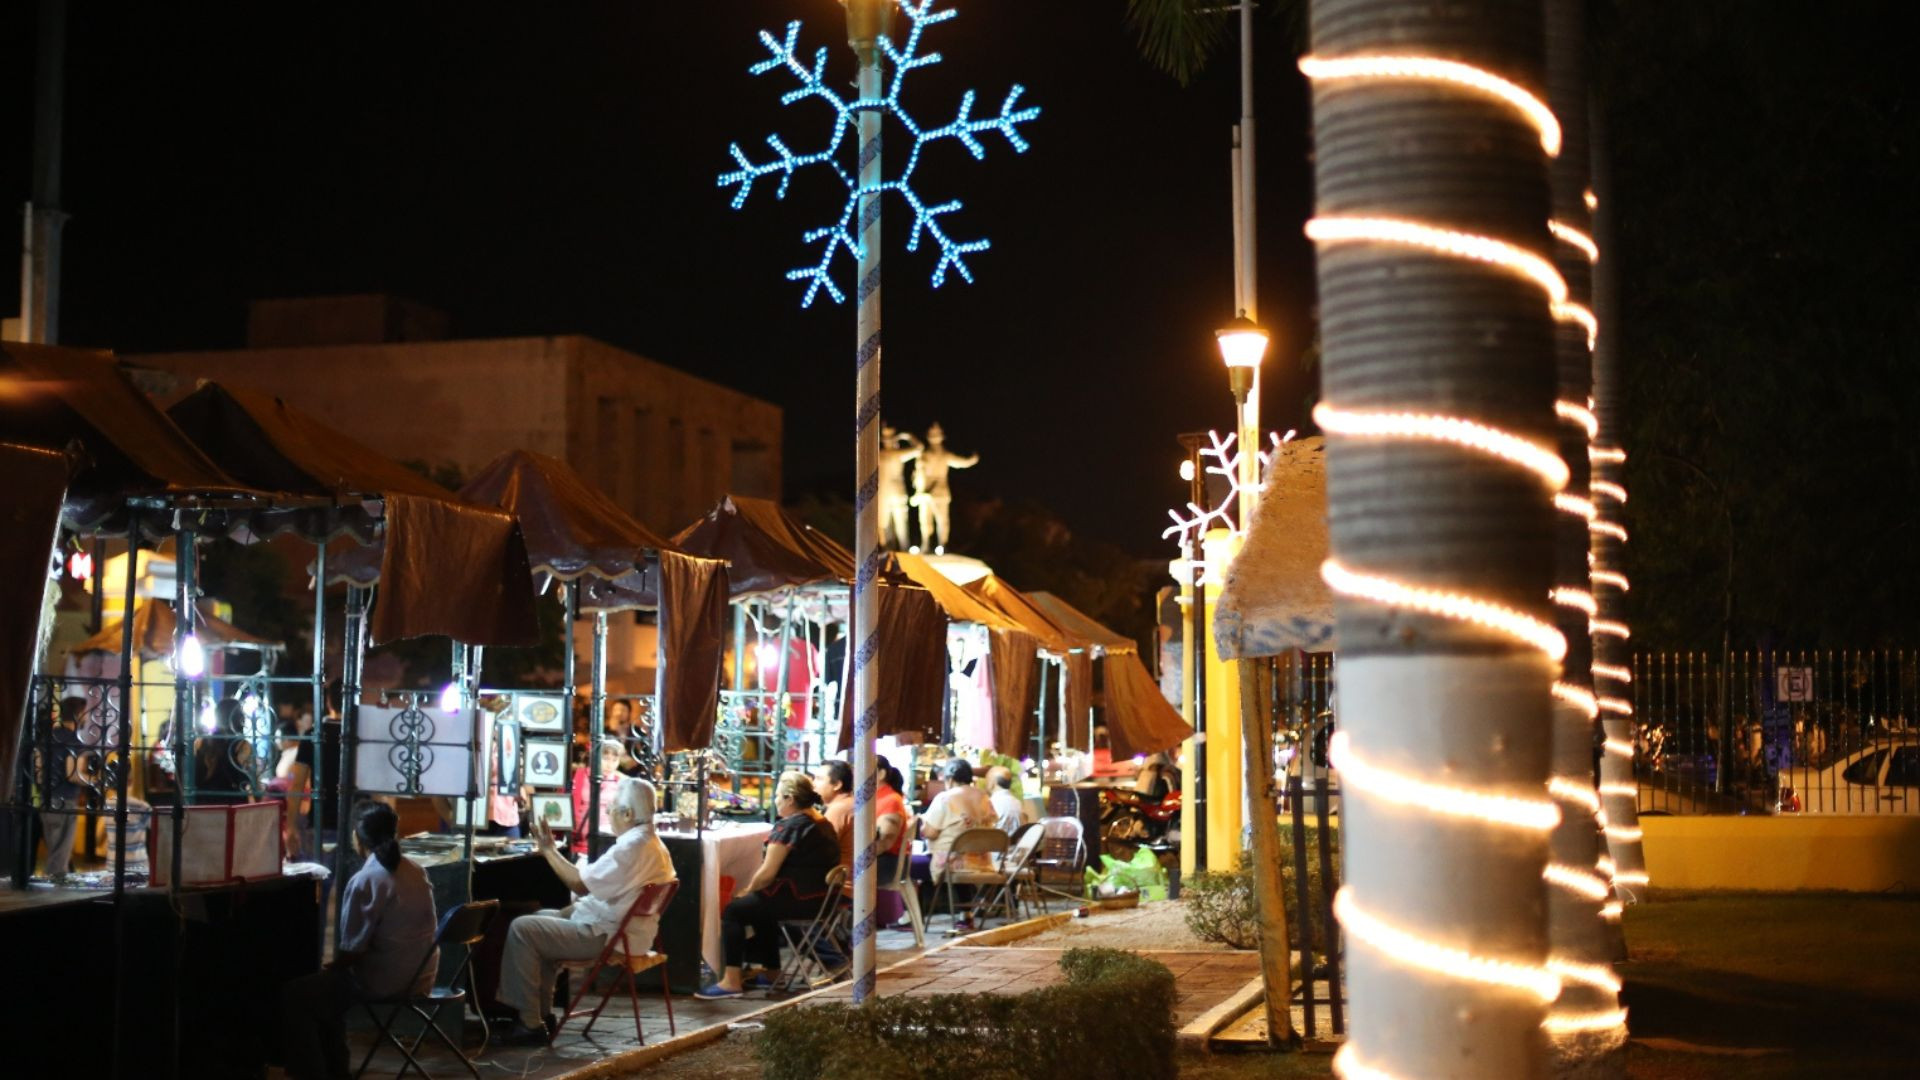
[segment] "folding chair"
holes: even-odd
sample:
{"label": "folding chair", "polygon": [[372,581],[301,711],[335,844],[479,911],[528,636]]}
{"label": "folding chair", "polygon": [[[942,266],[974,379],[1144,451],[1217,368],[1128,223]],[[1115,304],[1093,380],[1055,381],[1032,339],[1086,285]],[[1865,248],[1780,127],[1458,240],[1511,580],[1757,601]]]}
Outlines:
{"label": "folding chair", "polygon": [[[775,993],[787,992],[797,984],[810,985],[812,971],[816,968],[830,981],[837,979],[847,968],[846,931],[850,924],[851,907],[841,888],[846,880],[845,867],[836,866],[827,874],[828,891],[814,917],[809,920],[783,920],[778,925],[787,946],[793,954],[793,962],[783,967],[772,988]],[[840,954],[842,964],[830,964],[821,951],[823,945],[830,945]]]}
{"label": "folding chair", "polygon": [[1018,831],[1000,865],[1000,870],[1005,879],[1000,891],[987,906],[989,910],[997,906],[1002,908],[1010,921],[1018,917],[1016,907],[1022,903],[1020,885],[1031,882],[1030,865],[1045,835],[1036,827],[1029,825]]}
{"label": "folding chair", "polygon": [[925,949],[925,920],[920,907],[917,888],[910,875],[913,854],[912,843],[917,835],[918,817],[910,817],[906,823],[900,842],[896,876],[889,882],[881,882],[876,887],[881,891],[889,891],[900,895],[907,912],[914,934],[917,948]]}
{"label": "folding chair", "polygon": [[[463,1009],[468,1000],[478,1002],[471,969],[473,950],[483,939],[500,906],[496,899],[455,905],[442,916],[433,945],[424,953],[408,986],[415,985],[436,959],[436,951],[457,946],[465,950],[465,958],[445,987],[434,986],[424,995],[405,994],[380,998],[360,998],[360,1002],[377,1026],[377,1035],[354,1075],[356,1080],[365,1073],[384,1040],[400,1050],[407,1061],[394,1076],[398,1080],[412,1068],[430,1080],[430,1075],[413,1054],[430,1032],[455,1054],[476,1080],[481,1076],[460,1044],[439,1028],[438,1015],[443,1006],[454,1005]],[[411,1010],[424,1024],[410,1044],[403,1044],[393,1025],[403,1009]],[[490,1034],[482,1015],[483,1049]],[[384,1018],[379,1010],[386,1008]]]}
{"label": "folding chair", "polygon": [[1073,886],[1075,895],[1084,894],[1084,871],[1087,861],[1087,850],[1084,838],[1084,828],[1079,818],[1057,816],[1045,818],[1039,823],[1043,838],[1039,852],[1029,863],[1036,888],[1040,893],[1043,912],[1049,911],[1047,884],[1065,882]]}
{"label": "folding chair", "polygon": [[[633,1008],[636,1039],[645,1044],[635,983],[639,973],[656,968],[660,971],[662,992],[671,1035],[677,1035],[666,966],[669,957],[659,950],[659,932],[647,951],[638,955],[632,953],[627,931],[635,919],[657,918],[665,912],[677,893],[679,882],[675,880],[643,886],[615,933],[585,973],[578,989],[547,1040],[550,1047],[593,985],[602,970],[616,964],[623,973],[629,999]],[[610,999],[615,986],[602,991],[601,1001],[590,1016],[581,1033],[583,1037],[588,1035]]]}
{"label": "folding chair", "polygon": [[949,933],[956,933],[960,915],[954,896],[954,885],[959,884],[992,887],[1005,885],[1009,879],[1002,870],[971,869],[966,867],[964,856],[976,854],[992,855],[996,864],[1004,864],[1008,851],[1009,835],[995,827],[966,829],[955,838],[942,869],[939,884],[945,885],[952,924]]}

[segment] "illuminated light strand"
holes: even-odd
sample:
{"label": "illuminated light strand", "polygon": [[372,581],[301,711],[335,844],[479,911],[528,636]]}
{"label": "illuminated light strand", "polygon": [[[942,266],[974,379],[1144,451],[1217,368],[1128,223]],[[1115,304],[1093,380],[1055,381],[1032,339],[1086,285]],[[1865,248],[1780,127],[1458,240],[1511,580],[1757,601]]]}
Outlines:
{"label": "illuminated light strand", "polygon": [[1596,865],[1596,869],[1601,876],[1612,879],[1616,877],[1616,866],[1611,857],[1604,853],[1599,856]]}
{"label": "illuminated light strand", "polygon": [[1322,403],[1314,408],[1313,417],[1324,433],[1348,437],[1402,439],[1442,442],[1473,450],[1522,467],[1538,475],[1555,493],[1564,488],[1571,474],[1565,462],[1550,449],[1519,436],[1464,418],[1411,412],[1347,410]]}
{"label": "illuminated light strand", "polygon": [[1577,868],[1552,862],[1543,871],[1543,879],[1550,884],[1563,888],[1582,898],[1596,902],[1604,901],[1611,892],[1610,886],[1600,877]]}
{"label": "illuminated light strand", "polygon": [[1349,570],[1334,559],[1327,559],[1321,566],[1321,577],[1335,593],[1393,607],[1401,607],[1483,627],[1540,650],[1556,661],[1564,659],[1568,647],[1564,636],[1548,623],[1511,608],[1467,595],[1417,586],[1379,576],[1359,573]]}
{"label": "illuminated light strand", "polygon": [[1625,842],[1637,842],[1643,839],[1643,831],[1640,827],[1609,824],[1602,829],[1608,838]]}
{"label": "illuminated light strand", "polygon": [[1576,588],[1560,587],[1551,590],[1550,597],[1555,604],[1580,610],[1591,616],[1597,614],[1597,605],[1591,593]]}
{"label": "illuminated light strand", "polygon": [[1397,805],[1416,807],[1444,816],[1477,820],[1485,823],[1533,831],[1550,831],[1562,820],[1558,808],[1544,800],[1494,794],[1429,782],[1371,764],[1353,755],[1346,732],[1337,732],[1328,743],[1329,754],[1343,780],[1355,791]]}
{"label": "illuminated light strand", "polygon": [[1596,662],[1592,666],[1592,670],[1595,675],[1624,683],[1631,683],[1633,679],[1631,670],[1623,666]]}
{"label": "illuminated light strand", "polygon": [[1627,460],[1627,455],[1623,450],[1616,448],[1594,446],[1589,448],[1589,459],[1593,462],[1607,464],[1621,464]]}
{"label": "illuminated light strand", "polygon": [[1549,957],[1546,966],[1563,980],[1593,987],[1616,994],[1621,991],[1621,983],[1617,975],[1609,966],[1579,962],[1561,957]]}
{"label": "illuminated light strand", "polygon": [[1590,439],[1598,435],[1598,419],[1590,408],[1573,402],[1563,401],[1555,401],[1555,414],[1561,419],[1577,424],[1586,431]]}
{"label": "illuminated light strand", "polygon": [[1638,798],[1639,788],[1636,783],[1626,782],[1601,783],[1597,789],[1601,797],[1615,797]]}
{"label": "illuminated light strand", "polygon": [[1597,619],[1590,622],[1590,633],[1619,637],[1623,639],[1629,639],[1631,635],[1628,627],[1624,624],[1613,620]]}
{"label": "illuminated light strand", "polygon": [[1593,693],[1582,687],[1559,681],[1552,683],[1551,692],[1554,698],[1580,709],[1590,720],[1599,716],[1599,704]]}
{"label": "illuminated light strand", "polygon": [[1548,787],[1549,794],[1556,798],[1579,805],[1590,813],[1600,813],[1600,800],[1591,785],[1584,780],[1564,777],[1554,777],[1549,780]]}
{"label": "illuminated light strand", "polygon": [[1610,921],[1616,921],[1621,918],[1624,910],[1622,903],[1617,900],[1612,900],[1603,905],[1601,912],[1602,917]]}
{"label": "illuminated light strand", "polygon": [[1605,696],[1599,696],[1598,701],[1599,708],[1603,711],[1622,716],[1631,716],[1634,712],[1631,703],[1623,699]]}
{"label": "illuminated light strand", "polygon": [[1628,541],[1629,537],[1627,530],[1623,527],[1610,521],[1596,520],[1590,522],[1589,527],[1591,532],[1598,533],[1609,536],[1620,542],[1624,543]]}
{"label": "illuminated light strand", "polygon": [[1621,871],[1613,876],[1615,883],[1622,886],[1646,886],[1650,884],[1650,876],[1644,871]]}
{"label": "illuminated light strand", "polygon": [[1566,305],[1569,287],[1551,263],[1540,255],[1510,243],[1485,236],[1443,228],[1408,219],[1356,216],[1323,216],[1308,220],[1305,229],[1306,235],[1317,242],[1329,243],[1373,241],[1415,247],[1490,265],[1512,272],[1541,286],[1552,305]]}
{"label": "illuminated light strand", "polygon": [[1577,303],[1564,301],[1555,301],[1551,306],[1551,313],[1556,320],[1580,325],[1586,333],[1587,347],[1590,351],[1596,347],[1599,328],[1597,318],[1591,309]]}
{"label": "illuminated light strand", "polygon": [[1558,511],[1582,518],[1591,527],[1598,517],[1597,508],[1590,500],[1563,492],[1553,496],[1553,505]]}
{"label": "illuminated light strand", "polygon": [[1537,132],[1548,157],[1558,156],[1563,138],[1561,126],[1549,106],[1536,94],[1493,72],[1462,62],[1427,56],[1384,54],[1362,54],[1339,57],[1305,56],[1299,60],[1299,69],[1312,81],[1384,80],[1438,82],[1463,88],[1498,99],[1516,110]]}
{"label": "illuminated light strand", "polygon": [[1576,248],[1584,253],[1590,263],[1597,263],[1599,259],[1599,250],[1596,243],[1588,234],[1562,221],[1550,220],[1547,227],[1554,237]]}
{"label": "illuminated light strand", "polygon": [[1399,963],[1447,978],[1524,992],[1544,1002],[1552,1002],[1559,994],[1562,985],[1559,976],[1544,966],[1476,955],[1463,950],[1441,945],[1389,924],[1362,910],[1351,897],[1352,887],[1343,887],[1336,894],[1333,905],[1335,917],[1351,940]]}
{"label": "illuminated light strand", "polygon": [[1635,748],[1631,742],[1615,738],[1606,738],[1603,743],[1604,752],[1631,759],[1635,754]]}
{"label": "illuminated light strand", "polygon": [[1628,493],[1624,486],[1611,481],[1601,480],[1593,480],[1590,484],[1590,488],[1593,494],[1605,496],[1624,506],[1628,501]]}
{"label": "illuminated light strand", "polygon": [[1597,210],[1599,202],[1595,193],[1590,188],[1583,191],[1583,201],[1589,211]]}
{"label": "illuminated light strand", "polygon": [[1615,571],[1595,568],[1591,570],[1590,577],[1595,584],[1600,584],[1615,588],[1622,592],[1631,591],[1630,581],[1625,575]]}
{"label": "illuminated light strand", "polygon": [[1541,1026],[1550,1035],[1564,1035],[1587,1034],[1605,1031],[1625,1031],[1628,1012],[1624,1007],[1581,1013],[1554,1013]]}
{"label": "illuminated light strand", "polygon": [[1359,1060],[1353,1044],[1349,1041],[1336,1052],[1332,1064],[1333,1072],[1344,1080],[1402,1080],[1398,1076],[1364,1063]]}

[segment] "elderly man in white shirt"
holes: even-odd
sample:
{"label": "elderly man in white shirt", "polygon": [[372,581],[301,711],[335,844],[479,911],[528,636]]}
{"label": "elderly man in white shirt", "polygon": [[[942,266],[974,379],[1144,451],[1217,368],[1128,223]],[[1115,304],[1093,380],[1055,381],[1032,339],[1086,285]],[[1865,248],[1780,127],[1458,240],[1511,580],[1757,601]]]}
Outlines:
{"label": "elderly man in white shirt", "polygon": [[[620,926],[643,887],[675,879],[669,854],[651,825],[656,805],[655,789],[647,780],[630,778],[620,781],[609,816],[616,838],[611,848],[589,864],[583,856],[578,867],[561,854],[544,822],[534,816],[534,833],[540,853],[578,900],[564,911],[545,911],[516,919],[509,928],[502,956],[498,1000],[516,1010],[518,1020],[506,1039],[516,1042],[543,1042],[548,1038],[551,1021],[548,1011],[560,962],[594,960]],[[638,954],[652,947],[658,919],[638,919],[627,928],[629,949]]]}

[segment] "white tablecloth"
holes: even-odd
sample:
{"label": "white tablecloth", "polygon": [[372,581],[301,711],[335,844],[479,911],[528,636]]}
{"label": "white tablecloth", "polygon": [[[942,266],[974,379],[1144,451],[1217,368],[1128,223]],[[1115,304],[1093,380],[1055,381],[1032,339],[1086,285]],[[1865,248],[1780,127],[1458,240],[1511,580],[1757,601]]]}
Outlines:
{"label": "white tablecloth", "polygon": [[764,823],[722,825],[705,831],[701,836],[702,862],[700,901],[702,928],[702,955],[716,974],[724,969],[724,959],[721,938],[721,879],[723,875],[733,877],[735,893],[744,887],[762,861],[762,847],[771,830],[771,825]]}

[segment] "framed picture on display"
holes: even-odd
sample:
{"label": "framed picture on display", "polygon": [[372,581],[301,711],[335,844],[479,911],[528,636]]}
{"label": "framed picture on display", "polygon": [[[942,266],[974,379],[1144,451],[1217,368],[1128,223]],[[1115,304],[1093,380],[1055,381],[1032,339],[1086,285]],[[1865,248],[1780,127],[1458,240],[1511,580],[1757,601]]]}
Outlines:
{"label": "framed picture on display", "polygon": [[568,729],[570,718],[565,694],[514,694],[512,714],[527,734],[545,734],[564,735]]}
{"label": "framed picture on display", "polygon": [[531,798],[531,813],[542,819],[552,831],[571,831],[573,827],[572,805],[570,796],[564,793],[536,793]]}
{"label": "framed picture on display", "polygon": [[524,781],[527,786],[553,788],[564,787],[566,782],[567,746],[565,742],[557,740],[529,739],[526,744]]}

